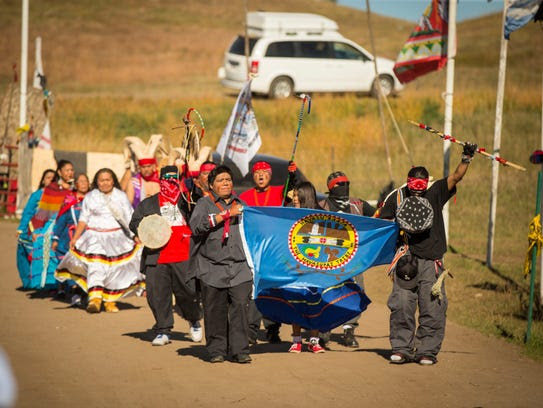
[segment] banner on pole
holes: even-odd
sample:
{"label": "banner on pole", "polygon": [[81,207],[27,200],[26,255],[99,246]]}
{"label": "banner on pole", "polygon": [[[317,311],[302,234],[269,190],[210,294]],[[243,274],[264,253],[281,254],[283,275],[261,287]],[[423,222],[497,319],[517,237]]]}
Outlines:
{"label": "banner on pole", "polygon": [[418,24],[399,53],[394,67],[394,71],[400,82],[405,83],[409,82],[427,73],[438,70],[444,67],[447,61],[448,21],[448,14],[449,0],[431,0],[431,4],[426,9]]}
{"label": "banner on pole", "polygon": [[38,148],[47,149],[52,149],[51,132],[50,124],[48,116],[49,112],[49,103],[48,99],[50,95],[50,92],[47,88],[47,79],[44,73],[41,56],[41,37],[36,37],[35,66],[33,77],[33,87],[43,91],[44,99],[43,108],[44,106],[45,122],[44,127],[36,139],[35,142]]}
{"label": "banner on pole", "polygon": [[504,29],[504,36],[508,41],[511,33],[516,30],[522,27],[531,21],[539,21],[543,20],[543,0],[510,0],[506,13],[506,19]]}
{"label": "banner on pole", "polygon": [[226,157],[230,158],[238,168],[244,177],[249,171],[249,162],[258,151],[262,143],[260,136],[255,114],[252,107],[251,84],[251,80],[249,80],[240,92],[227,124],[220,139],[216,150],[220,154],[222,159]]}

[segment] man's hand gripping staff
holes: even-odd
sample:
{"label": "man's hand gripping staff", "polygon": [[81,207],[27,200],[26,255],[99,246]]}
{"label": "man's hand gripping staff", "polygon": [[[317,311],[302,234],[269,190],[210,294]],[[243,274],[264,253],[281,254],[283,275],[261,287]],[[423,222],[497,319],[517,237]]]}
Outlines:
{"label": "man's hand gripping staff", "polygon": [[410,123],[431,133],[433,133],[439,136],[444,140],[447,140],[454,143],[462,145],[464,148],[462,157],[462,161],[466,163],[470,162],[475,153],[478,153],[486,157],[491,160],[494,160],[505,166],[511,167],[518,170],[522,171],[526,171],[525,168],[517,164],[511,162],[495,154],[493,155],[488,153],[485,148],[477,147],[477,145],[469,142],[465,142],[458,140],[450,135],[446,135],[424,124],[409,120]]}

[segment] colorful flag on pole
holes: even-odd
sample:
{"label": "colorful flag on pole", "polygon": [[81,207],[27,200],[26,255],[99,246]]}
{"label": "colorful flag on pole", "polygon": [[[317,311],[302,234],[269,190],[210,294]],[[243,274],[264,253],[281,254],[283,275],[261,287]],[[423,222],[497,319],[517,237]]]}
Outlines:
{"label": "colorful flag on pole", "polygon": [[532,20],[536,21],[536,15],[538,15],[540,20],[541,16],[543,7],[543,0],[510,0],[506,13],[506,19],[504,29],[504,36],[508,41],[511,33],[516,30],[522,27]]}
{"label": "colorful flag on pole", "polygon": [[431,4],[426,9],[418,24],[401,50],[398,56],[394,67],[394,71],[400,82],[405,83],[412,81],[416,78],[432,71],[438,70],[444,67],[447,61],[448,17],[449,0],[431,0]]}
{"label": "colorful flag on pole", "polygon": [[258,308],[264,315],[285,323],[297,323],[309,329],[329,330],[357,315],[371,302],[362,289],[351,279],[373,266],[390,263],[394,255],[399,228],[395,222],[341,213],[335,213],[318,210],[283,207],[244,207],[241,231],[248,262],[254,273],[255,299]]}
{"label": "colorful flag on pole", "polygon": [[221,156],[222,161],[226,157],[230,158],[238,168],[244,177],[249,171],[249,162],[258,151],[262,143],[259,133],[258,126],[252,105],[251,88],[250,90],[251,80],[249,80],[240,92],[226,127],[224,130],[216,150]]}

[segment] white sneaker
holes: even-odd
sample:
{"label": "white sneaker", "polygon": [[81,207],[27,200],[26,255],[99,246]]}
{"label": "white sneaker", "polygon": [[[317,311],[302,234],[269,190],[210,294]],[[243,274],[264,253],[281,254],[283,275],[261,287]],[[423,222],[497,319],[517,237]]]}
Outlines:
{"label": "white sneaker", "polygon": [[170,343],[171,342],[169,336],[166,334],[158,334],[152,342],[152,345],[155,346],[163,346]]}
{"label": "white sneaker", "polygon": [[422,365],[429,366],[435,364],[435,360],[433,358],[429,357],[421,357],[418,361],[419,364]]}
{"label": "white sneaker", "polygon": [[202,340],[203,334],[202,328],[199,321],[197,321],[192,323],[189,330],[191,338],[193,342],[199,342]]}
{"label": "white sneaker", "polygon": [[402,364],[407,362],[407,360],[405,356],[403,354],[399,353],[394,353],[389,358],[391,363],[398,364]]}

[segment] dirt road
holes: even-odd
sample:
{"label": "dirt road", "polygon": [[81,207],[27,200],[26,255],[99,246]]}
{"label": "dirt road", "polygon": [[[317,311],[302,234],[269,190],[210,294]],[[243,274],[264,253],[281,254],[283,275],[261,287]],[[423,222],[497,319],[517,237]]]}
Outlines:
{"label": "dirt road", "polygon": [[228,362],[213,365],[205,361],[204,344],[193,344],[188,336],[188,325],[177,316],[173,343],[163,347],[151,347],[152,334],[147,330],[153,324],[152,316],[144,298],[129,298],[120,305],[121,313],[91,315],[48,297],[21,291],[15,260],[15,223],[2,221],[0,225],[0,246],[6,263],[0,270],[0,319],[1,323],[0,344],[9,356],[19,389],[17,407],[113,406],[126,407],[351,407],[367,406],[380,407],[540,407],[543,400],[543,365],[522,357],[517,348],[501,340],[487,337],[452,323],[448,324],[446,338],[436,366],[427,367],[411,364],[397,366],[388,364],[388,311],[385,305],[373,303],[363,315],[359,332],[360,349],[349,349],[332,342],[330,351],[316,356],[306,351],[298,355],[289,354],[290,327],[283,326],[281,336],[285,341],[278,345],[260,343],[252,349],[253,364],[243,365]]}

